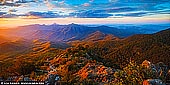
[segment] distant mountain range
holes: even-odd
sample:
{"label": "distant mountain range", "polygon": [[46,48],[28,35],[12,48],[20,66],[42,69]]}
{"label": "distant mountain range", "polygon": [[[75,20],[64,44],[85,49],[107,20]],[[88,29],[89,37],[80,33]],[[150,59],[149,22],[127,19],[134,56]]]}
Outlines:
{"label": "distant mountain range", "polygon": [[[93,27],[81,25],[75,24],[71,23],[73,24],[65,25],[60,25],[56,24],[48,25],[39,25],[39,24],[23,26],[17,28],[11,29],[4,29],[0,30],[2,33],[0,35],[6,36],[17,37],[22,37],[22,38],[31,40],[38,39],[42,39],[54,42],[56,42],[60,41],[65,42],[77,40],[83,40],[89,38],[90,35],[95,35],[95,33],[97,33],[101,32],[101,34],[104,33],[106,35],[110,34],[114,36],[114,37],[123,38],[136,34],[143,34],[150,33],[150,31],[155,32],[157,32],[158,29],[156,30],[151,29],[146,29],[146,27],[142,29],[141,27],[134,27],[136,26],[131,27],[127,26],[127,29],[124,25],[123,27],[117,26],[117,29],[116,27],[112,27],[104,26],[105,25]],[[101,38],[103,37],[102,35]],[[148,32],[146,31],[148,30]]]}
{"label": "distant mountain range", "polygon": [[111,34],[106,34],[99,31],[97,31],[95,32],[90,34],[83,40],[81,41],[93,41],[106,40],[114,40],[119,39],[119,38]]}

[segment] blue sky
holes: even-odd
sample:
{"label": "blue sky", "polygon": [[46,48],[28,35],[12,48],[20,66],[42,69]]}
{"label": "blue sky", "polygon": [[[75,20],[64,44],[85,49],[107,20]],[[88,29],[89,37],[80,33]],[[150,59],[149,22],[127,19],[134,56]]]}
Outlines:
{"label": "blue sky", "polygon": [[155,21],[157,17],[159,21],[161,16],[163,21],[164,19],[167,23],[168,22],[170,21],[170,0],[12,0],[14,1],[6,0],[1,0],[0,7],[0,18],[19,18],[23,17],[34,16],[33,18],[106,18],[117,19],[129,17],[132,18],[147,18],[145,17],[153,18]]}

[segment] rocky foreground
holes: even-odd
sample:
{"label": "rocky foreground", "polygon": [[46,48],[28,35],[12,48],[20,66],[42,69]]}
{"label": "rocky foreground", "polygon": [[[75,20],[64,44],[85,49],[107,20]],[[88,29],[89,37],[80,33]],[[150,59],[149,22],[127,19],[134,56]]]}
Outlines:
{"label": "rocky foreground", "polygon": [[[121,69],[116,69],[109,67],[104,66],[103,63],[100,63],[93,60],[90,60],[90,61],[86,58],[81,57],[81,58],[83,61],[84,62],[88,62],[84,65],[82,65],[83,63],[73,62],[69,61],[62,65],[57,65],[60,64],[61,64],[64,59],[67,59],[65,58],[55,58],[49,61],[48,64],[49,66],[44,70],[38,70],[44,73],[40,76],[35,76],[38,71],[37,72],[33,72],[31,75],[19,76],[12,76],[7,79],[8,80],[2,80],[4,79],[0,78],[0,81],[14,81],[18,82],[23,81],[45,81],[45,83],[46,85],[61,84],[85,84],[83,85],[91,84],[110,85],[114,84],[112,85],[130,84],[157,85],[165,85],[170,84],[170,70],[167,68],[168,67],[161,62],[156,64],[154,64],[146,60],[140,65],[135,64],[134,62],[130,62],[125,68]],[[72,64],[75,63],[76,66],[78,66],[80,67],[75,69],[74,66],[70,67],[69,68],[69,64]]]}

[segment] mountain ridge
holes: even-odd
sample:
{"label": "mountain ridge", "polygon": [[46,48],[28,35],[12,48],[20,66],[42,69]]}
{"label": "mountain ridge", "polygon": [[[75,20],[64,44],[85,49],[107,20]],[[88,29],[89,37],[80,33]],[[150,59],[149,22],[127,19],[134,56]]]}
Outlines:
{"label": "mountain ridge", "polygon": [[[106,34],[111,34],[120,38],[122,38],[135,34],[140,34],[140,32],[134,32],[122,29],[117,29],[119,28],[105,26],[91,27],[85,26],[83,25],[73,24],[74,23],[67,25],[60,25],[56,24],[48,25],[41,25],[37,24],[33,25],[24,26],[13,29],[9,29],[3,32],[6,32],[6,34],[10,34],[7,36],[15,36],[22,37],[24,38],[33,40],[34,39],[45,39],[51,41],[63,41],[65,42],[77,40],[81,40],[85,39],[88,35],[96,31],[99,31]],[[3,34],[5,35],[5,33]]]}
{"label": "mountain ridge", "polygon": [[[168,29],[165,30],[152,34],[134,35],[127,38],[116,41],[102,41],[96,42],[92,45],[93,44],[89,45],[92,47],[90,48],[94,50],[95,51],[91,51],[94,53],[92,54],[98,53],[102,50],[103,53],[99,55],[101,56],[107,60],[111,60],[114,62],[112,63],[118,62],[123,65],[120,66],[124,66],[126,64],[124,63],[130,62],[125,60],[134,59],[137,63],[141,63],[141,61],[148,60],[155,63],[162,62],[166,63],[169,67],[170,63],[167,61],[170,61],[169,59],[170,49],[170,30]],[[98,49],[99,51],[97,51],[94,49]],[[105,49],[107,50],[103,50],[103,49]],[[96,47],[98,48],[95,48]]]}

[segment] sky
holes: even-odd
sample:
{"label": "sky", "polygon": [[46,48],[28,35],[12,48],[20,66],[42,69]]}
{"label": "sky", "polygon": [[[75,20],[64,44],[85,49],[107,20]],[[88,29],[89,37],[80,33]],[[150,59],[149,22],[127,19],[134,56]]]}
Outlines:
{"label": "sky", "polygon": [[170,24],[170,0],[0,0],[0,27],[13,27],[32,24],[50,24],[54,23],[61,24],[68,24],[72,23],[83,24],[149,24],[161,24],[166,23]]}

